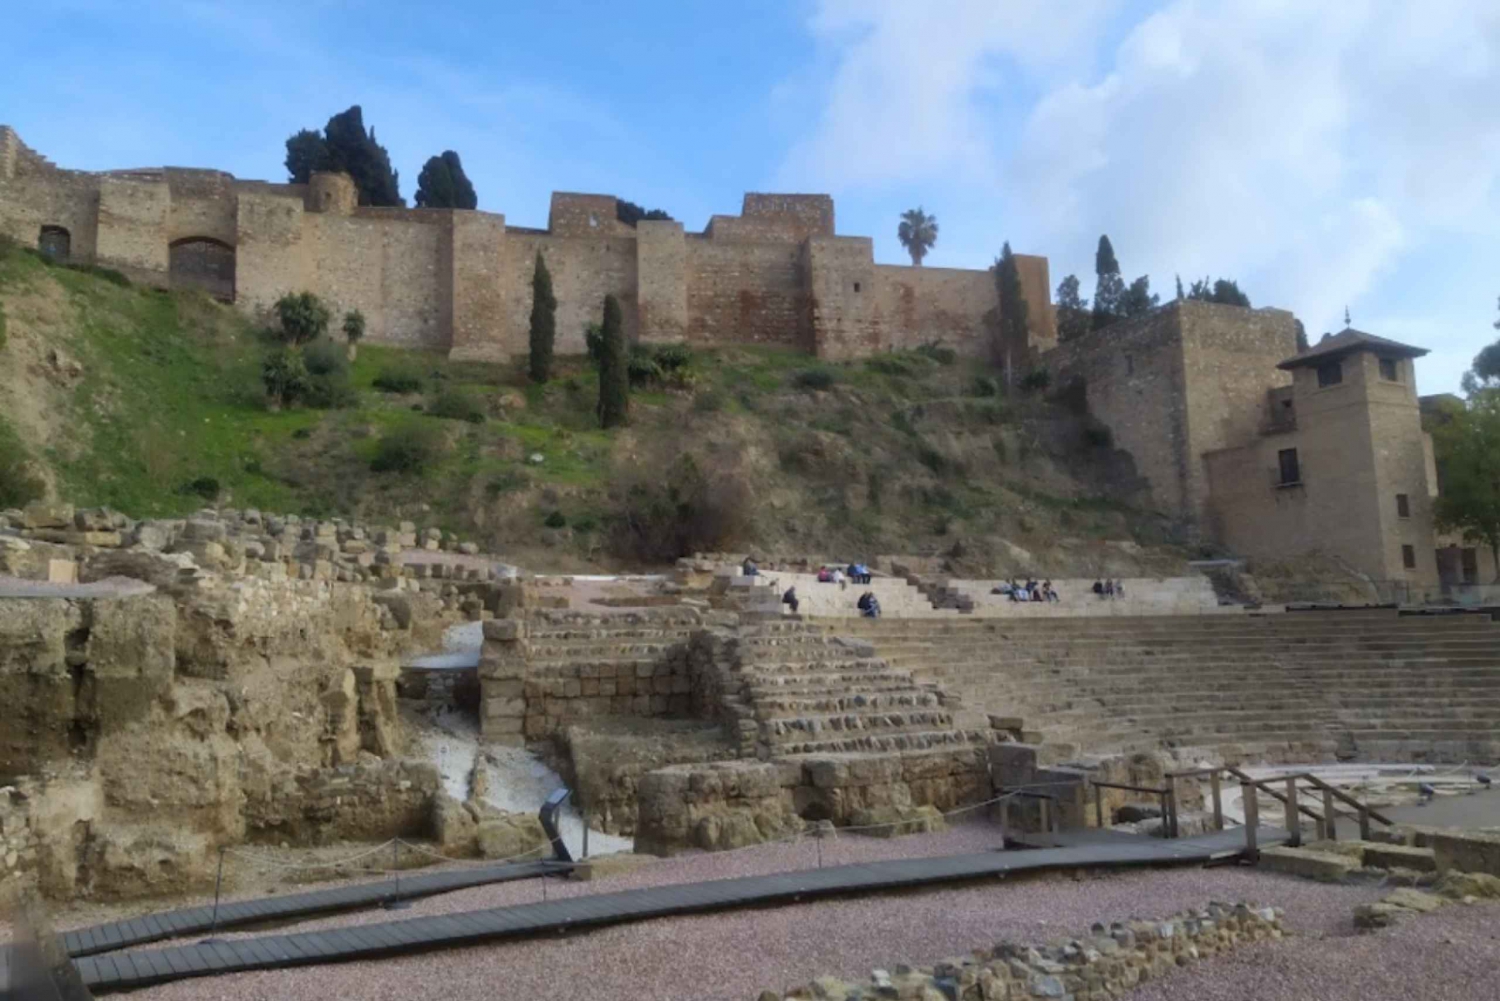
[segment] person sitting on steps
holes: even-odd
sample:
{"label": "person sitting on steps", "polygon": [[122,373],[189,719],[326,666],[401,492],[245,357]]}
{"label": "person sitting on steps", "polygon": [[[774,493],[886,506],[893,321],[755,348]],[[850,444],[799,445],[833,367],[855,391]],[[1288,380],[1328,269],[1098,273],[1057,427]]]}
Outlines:
{"label": "person sitting on steps", "polygon": [[878,601],[872,593],[874,592],[866,591],[857,602],[857,606],[863,617],[877,618],[880,617],[880,609]]}
{"label": "person sitting on steps", "polygon": [[1125,593],[1122,579],[1116,579],[1113,586],[1113,594],[1116,599],[1123,599]]}
{"label": "person sitting on steps", "polygon": [[1104,586],[1101,580],[1096,579],[1092,587],[1093,594],[1102,599],[1105,594]]}
{"label": "person sitting on steps", "polygon": [[820,583],[828,583],[832,582],[832,576],[828,568],[826,567],[820,567],[817,576],[817,581]]}
{"label": "person sitting on steps", "polygon": [[1060,601],[1060,597],[1053,587],[1050,579],[1042,582],[1042,591],[1045,601],[1050,602],[1056,602]]}
{"label": "person sitting on steps", "polygon": [[747,556],[744,561],[741,568],[743,576],[750,577],[754,577],[759,576],[758,566],[751,556]]}
{"label": "person sitting on steps", "polygon": [[782,603],[790,607],[790,612],[794,615],[798,613],[799,601],[797,597],[795,585],[789,587],[782,597]]}

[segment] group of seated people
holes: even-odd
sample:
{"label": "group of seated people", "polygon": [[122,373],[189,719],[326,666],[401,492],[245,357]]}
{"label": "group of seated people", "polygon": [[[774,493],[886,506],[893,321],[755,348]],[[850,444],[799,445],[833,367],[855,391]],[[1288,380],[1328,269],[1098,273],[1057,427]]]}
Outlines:
{"label": "group of seated people", "polygon": [[1039,583],[1034,579],[1029,579],[1024,585],[1019,580],[1003,581],[989,593],[999,595],[1007,595],[1012,602],[1049,602],[1060,601],[1060,597],[1048,579]]}
{"label": "group of seated people", "polygon": [[824,566],[819,569],[817,576],[818,582],[842,584],[849,583],[862,583],[867,584],[871,582],[872,576],[870,569],[862,563],[850,563],[847,568]]}
{"label": "group of seated people", "polygon": [[[879,602],[872,591],[866,591],[857,601],[857,607],[863,617],[876,618],[881,617],[881,610]],[[782,603],[787,606],[792,614],[797,614],[800,604],[795,585],[788,588],[783,594],[781,599]]]}
{"label": "group of seated people", "polygon": [[1093,593],[1100,598],[1123,598],[1125,594],[1123,581],[1119,579],[1112,580],[1105,578],[1101,580],[1097,578],[1092,587]]}

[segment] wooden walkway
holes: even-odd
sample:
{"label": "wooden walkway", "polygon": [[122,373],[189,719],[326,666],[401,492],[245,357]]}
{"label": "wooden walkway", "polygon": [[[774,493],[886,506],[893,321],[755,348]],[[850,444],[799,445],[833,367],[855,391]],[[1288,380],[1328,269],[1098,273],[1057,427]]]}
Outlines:
{"label": "wooden walkway", "polygon": [[[393,900],[413,899],[475,886],[562,873],[571,870],[571,863],[542,861],[456,869],[437,873],[402,875],[398,888],[389,880],[247,900],[222,901],[218,907],[217,928],[222,929],[377,906]],[[74,930],[62,934],[63,947],[75,958],[132,947],[166,939],[188,937],[208,932],[215,926],[212,904],[158,913]]]}
{"label": "wooden walkway", "polygon": [[[106,953],[74,960],[85,984],[98,992],[135,988],[178,979],[222,973],[364,959],[677,915],[971,880],[1062,867],[1199,863],[1240,853],[1244,832],[1234,830],[1175,840],[1127,836],[1052,848],[872,862],[775,874],[572,897],[550,902],[317,931],[257,936],[153,950]],[[1260,834],[1262,845],[1285,840],[1287,833],[1264,828]]]}

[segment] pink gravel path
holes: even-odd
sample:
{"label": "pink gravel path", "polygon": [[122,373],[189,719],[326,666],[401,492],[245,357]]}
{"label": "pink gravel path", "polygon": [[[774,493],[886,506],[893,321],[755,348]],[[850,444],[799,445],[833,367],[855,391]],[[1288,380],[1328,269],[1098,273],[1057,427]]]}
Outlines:
{"label": "pink gravel path", "polygon": [[[562,937],[488,945],[344,965],[249,973],[168,984],[138,993],[143,1000],[328,998],[407,999],[438,995],[445,1001],[508,997],[637,1001],[751,1001],[761,989],[789,988],[828,973],[861,979],[874,967],[931,962],[1006,938],[1035,942],[1080,933],[1096,920],[1162,916],[1212,900],[1250,900],[1284,907],[1295,938],[1255,950],[1257,961],[1223,957],[1151,987],[1153,999],[1274,999],[1496,998],[1500,993],[1474,993],[1474,971],[1500,970],[1495,938],[1500,907],[1455,907],[1409,924],[1442,921],[1447,933],[1407,926],[1355,939],[1349,915],[1355,904],[1380,897],[1379,887],[1328,886],[1239,868],[1184,869],[1040,877],[745,911],[655,920]],[[724,878],[815,864],[815,846],[805,843],[667,861],[595,883],[549,882],[550,898],[691,880]],[[824,845],[825,863],[981,850],[994,843],[993,829],[971,824],[940,835],[886,841],[848,837]],[[536,884],[502,884],[429,899],[396,916],[377,911],[301,923],[296,930],[371,922],[540,900]],[[1363,972],[1360,995],[1344,991],[1353,954]],[[1434,993],[1434,984],[1447,977],[1466,993]],[[1438,951],[1429,940],[1434,934],[1454,941]],[[1254,990],[1247,987],[1249,970],[1259,970]]]}

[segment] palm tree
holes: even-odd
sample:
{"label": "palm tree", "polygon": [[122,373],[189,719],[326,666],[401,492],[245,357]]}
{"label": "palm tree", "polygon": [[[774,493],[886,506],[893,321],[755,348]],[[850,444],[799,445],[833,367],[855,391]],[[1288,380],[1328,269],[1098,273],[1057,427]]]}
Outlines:
{"label": "palm tree", "polygon": [[911,256],[914,266],[921,266],[922,260],[935,243],[938,233],[938,223],[935,217],[928,215],[919,207],[902,213],[901,222],[898,228],[898,238]]}

